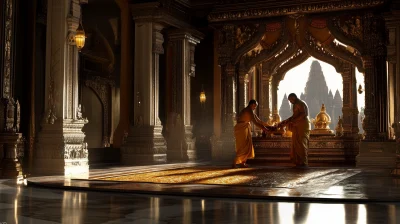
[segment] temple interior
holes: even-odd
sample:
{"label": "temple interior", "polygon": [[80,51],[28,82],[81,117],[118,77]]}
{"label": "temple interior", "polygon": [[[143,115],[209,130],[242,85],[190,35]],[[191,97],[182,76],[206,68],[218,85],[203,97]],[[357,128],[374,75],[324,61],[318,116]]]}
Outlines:
{"label": "temple interior", "polygon": [[[400,216],[400,68],[400,0],[311,0],[307,1],[289,0],[274,1],[256,0],[2,0],[0,5],[1,93],[0,114],[0,223],[279,223],[399,223]],[[290,93],[296,93],[308,106],[311,123],[307,169],[296,169],[291,161],[292,131],[282,126],[266,134],[253,123],[251,133],[255,157],[248,161],[249,168],[232,169],[231,164],[236,154],[234,130],[239,112],[254,98],[259,103],[254,112],[266,126],[274,126],[293,115],[293,109],[287,98]]]}

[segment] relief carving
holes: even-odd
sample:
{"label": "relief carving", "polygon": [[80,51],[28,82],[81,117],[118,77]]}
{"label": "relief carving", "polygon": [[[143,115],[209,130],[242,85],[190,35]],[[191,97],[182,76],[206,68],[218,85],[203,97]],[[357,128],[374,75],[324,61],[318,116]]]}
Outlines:
{"label": "relief carving", "polygon": [[[257,4],[252,8],[242,9],[222,10],[215,10],[208,15],[208,20],[212,22],[231,21],[236,20],[251,19],[286,15],[290,14],[303,13],[311,13],[336,11],[349,10],[373,7],[384,4],[386,0],[359,0],[357,1],[343,0],[341,1],[332,1],[312,3],[307,3],[307,1],[301,1],[301,4],[296,4],[284,6],[274,1],[270,3],[268,1],[261,5]],[[231,1],[223,1],[219,4],[232,3]]]}
{"label": "relief carving", "polygon": [[236,39],[235,48],[237,49],[243,45],[243,44],[251,39],[258,30],[259,24],[249,24],[247,25],[240,25],[236,27]]}

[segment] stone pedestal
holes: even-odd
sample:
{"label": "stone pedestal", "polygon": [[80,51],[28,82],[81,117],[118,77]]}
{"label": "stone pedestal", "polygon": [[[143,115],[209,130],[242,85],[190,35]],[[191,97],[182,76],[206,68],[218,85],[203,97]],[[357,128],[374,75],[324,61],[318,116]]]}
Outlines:
{"label": "stone pedestal", "polygon": [[393,141],[383,142],[365,142],[361,141],[359,149],[359,154],[356,158],[357,163],[357,167],[368,167],[391,168],[396,168],[396,152],[399,148],[399,144]]}
{"label": "stone pedestal", "polygon": [[64,119],[63,122],[56,122],[53,124],[42,124],[42,130],[38,135],[37,149],[35,153],[35,163],[33,173],[39,175],[53,175],[51,174],[64,175],[67,177],[73,177],[77,176],[88,175],[89,171],[87,142],[84,142],[85,135],[82,131],[83,126],[89,122],[86,120],[80,120]]}
{"label": "stone pedestal", "polygon": [[1,158],[0,156],[1,161],[0,166],[0,177],[5,178],[18,178],[22,177],[22,167],[21,167],[24,150],[24,143],[22,133],[0,133],[0,150]]}
{"label": "stone pedestal", "polygon": [[137,124],[131,128],[128,136],[124,140],[124,142],[121,148],[121,163],[127,165],[149,164],[164,163],[166,162],[166,147],[164,138],[162,135],[162,125],[152,126],[141,126]]}

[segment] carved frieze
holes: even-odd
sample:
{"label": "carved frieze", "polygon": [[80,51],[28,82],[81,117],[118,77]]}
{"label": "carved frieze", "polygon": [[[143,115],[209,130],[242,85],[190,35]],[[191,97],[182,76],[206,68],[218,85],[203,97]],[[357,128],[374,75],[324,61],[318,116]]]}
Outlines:
{"label": "carved frieze", "polygon": [[[228,10],[226,4],[222,3],[213,10],[208,16],[208,20],[211,22],[217,22],[250,19],[261,18],[299,13],[312,13],[336,11],[350,10],[374,7],[384,4],[386,0],[360,0],[356,1],[344,0],[339,0],[337,1],[302,1],[301,3],[282,5],[281,3],[274,1],[269,2],[261,1],[254,1],[250,4],[248,3],[240,7],[231,7]],[[235,4],[230,2],[232,6]]]}

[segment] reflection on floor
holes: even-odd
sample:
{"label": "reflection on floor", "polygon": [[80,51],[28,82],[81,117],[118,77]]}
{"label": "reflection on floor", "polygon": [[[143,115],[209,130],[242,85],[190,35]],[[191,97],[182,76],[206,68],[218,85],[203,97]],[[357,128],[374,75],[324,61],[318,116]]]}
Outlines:
{"label": "reflection on floor", "polygon": [[[335,224],[348,223],[400,223],[400,190],[398,180],[390,176],[388,170],[370,170],[335,168],[312,168],[304,174],[319,173],[318,177],[302,179],[299,183],[284,173],[294,172],[288,167],[259,167],[258,169],[272,170],[281,174],[281,178],[290,183],[297,183],[297,185],[267,186],[262,187],[202,184],[171,184],[143,183],[89,180],[66,180],[60,177],[40,177],[30,178],[27,186],[15,184],[15,180],[0,180],[0,223],[97,223],[191,223],[275,223],[331,223]],[[131,167],[96,170],[91,171],[91,177],[118,176],[125,172],[141,173],[177,169],[202,169],[205,164],[172,164],[147,167]],[[59,188],[42,188],[37,186],[55,187]],[[147,194],[138,194],[132,192],[144,192]]]}
{"label": "reflection on floor", "polygon": [[31,223],[35,224],[68,223],[78,224],[85,223],[105,223],[110,224],[114,223],[157,224],[175,223],[190,224],[205,224],[216,223],[220,224],[249,223],[297,224],[304,223],[310,224],[381,223],[395,224],[400,222],[400,206],[396,203],[369,203],[365,204],[353,203],[330,203],[326,204],[306,202],[277,202],[260,200],[238,199],[227,199],[198,197],[156,196],[120,193],[84,191],[74,191],[17,186],[9,180],[0,181],[0,223]]}

